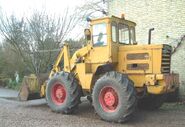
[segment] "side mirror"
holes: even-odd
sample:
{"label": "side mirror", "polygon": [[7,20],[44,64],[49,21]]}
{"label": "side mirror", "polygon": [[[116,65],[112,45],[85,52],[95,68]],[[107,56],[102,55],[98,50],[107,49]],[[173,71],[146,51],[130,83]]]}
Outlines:
{"label": "side mirror", "polygon": [[85,29],[84,32],[86,41],[90,41],[91,39],[91,33],[90,29]]}

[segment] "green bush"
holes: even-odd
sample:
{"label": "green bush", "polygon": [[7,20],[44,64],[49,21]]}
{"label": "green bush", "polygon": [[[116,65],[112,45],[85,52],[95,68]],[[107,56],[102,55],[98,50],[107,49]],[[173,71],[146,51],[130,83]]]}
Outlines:
{"label": "green bush", "polygon": [[8,88],[12,89],[19,90],[21,85],[21,82],[17,83],[15,80],[11,81],[13,80],[9,80],[9,83],[7,85]]}

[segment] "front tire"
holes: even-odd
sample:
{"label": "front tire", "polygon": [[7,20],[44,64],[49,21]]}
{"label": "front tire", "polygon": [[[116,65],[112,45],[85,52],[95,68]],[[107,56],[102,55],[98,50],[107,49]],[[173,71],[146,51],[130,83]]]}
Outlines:
{"label": "front tire", "polygon": [[50,79],[47,85],[46,92],[46,99],[47,103],[51,109],[55,112],[59,112],[67,114],[72,113],[77,107],[80,102],[81,92],[81,87],[79,86],[77,81],[73,75],[69,73],[65,72],[61,72],[59,73],[58,73]]}
{"label": "front tire", "polygon": [[135,89],[133,83],[128,77],[129,76],[116,72],[108,72],[96,82],[94,87],[92,97],[93,95],[93,105],[98,115],[104,120],[112,122],[123,122],[127,121],[134,112],[136,107],[137,102]]}

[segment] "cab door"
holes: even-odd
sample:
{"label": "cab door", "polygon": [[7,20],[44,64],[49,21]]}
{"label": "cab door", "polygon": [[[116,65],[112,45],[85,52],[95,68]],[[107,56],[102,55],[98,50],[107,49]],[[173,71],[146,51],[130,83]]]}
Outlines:
{"label": "cab door", "polygon": [[101,23],[100,23],[92,25],[92,42],[93,48],[90,52],[90,54],[89,59],[92,64],[95,63],[93,64],[98,63],[96,64],[107,63],[109,61],[110,57],[110,51],[109,46],[110,48],[109,41],[108,27],[109,27],[108,23],[103,22]]}
{"label": "cab door", "polygon": [[110,32],[111,38],[110,40],[111,44],[111,55],[112,61],[113,63],[117,63],[118,61],[118,54],[119,50],[118,35],[118,26],[116,22],[112,22],[111,25],[111,34]]}

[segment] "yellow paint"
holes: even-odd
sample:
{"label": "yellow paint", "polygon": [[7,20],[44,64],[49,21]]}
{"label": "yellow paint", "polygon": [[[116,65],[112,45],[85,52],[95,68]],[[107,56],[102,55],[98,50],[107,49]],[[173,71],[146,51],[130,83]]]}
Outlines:
{"label": "yellow paint", "polygon": [[82,86],[83,89],[89,89],[92,79],[93,75],[92,73],[87,73],[92,71],[88,69],[92,68],[90,66],[90,64],[79,63],[81,64],[77,64],[76,67],[76,72],[77,72],[80,83],[80,84],[84,84]]}
{"label": "yellow paint", "polygon": [[35,74],[31,74],[30,76],[25,76],[26,81],[28,85],[30,92],[30,93],[34,93],[39,91],[39,89],[38,80]]}
{"label": "yellow paint", "polygon": [[46,94],[46,81],[41,85],[40,92],[40,97],[44,97]]}
{"label": "yellow paint", "polygon": [[147,92],[153,94],[161,94],[166,93],[166,87],[163,85],[159,85],[155,86],[147,86]]}

